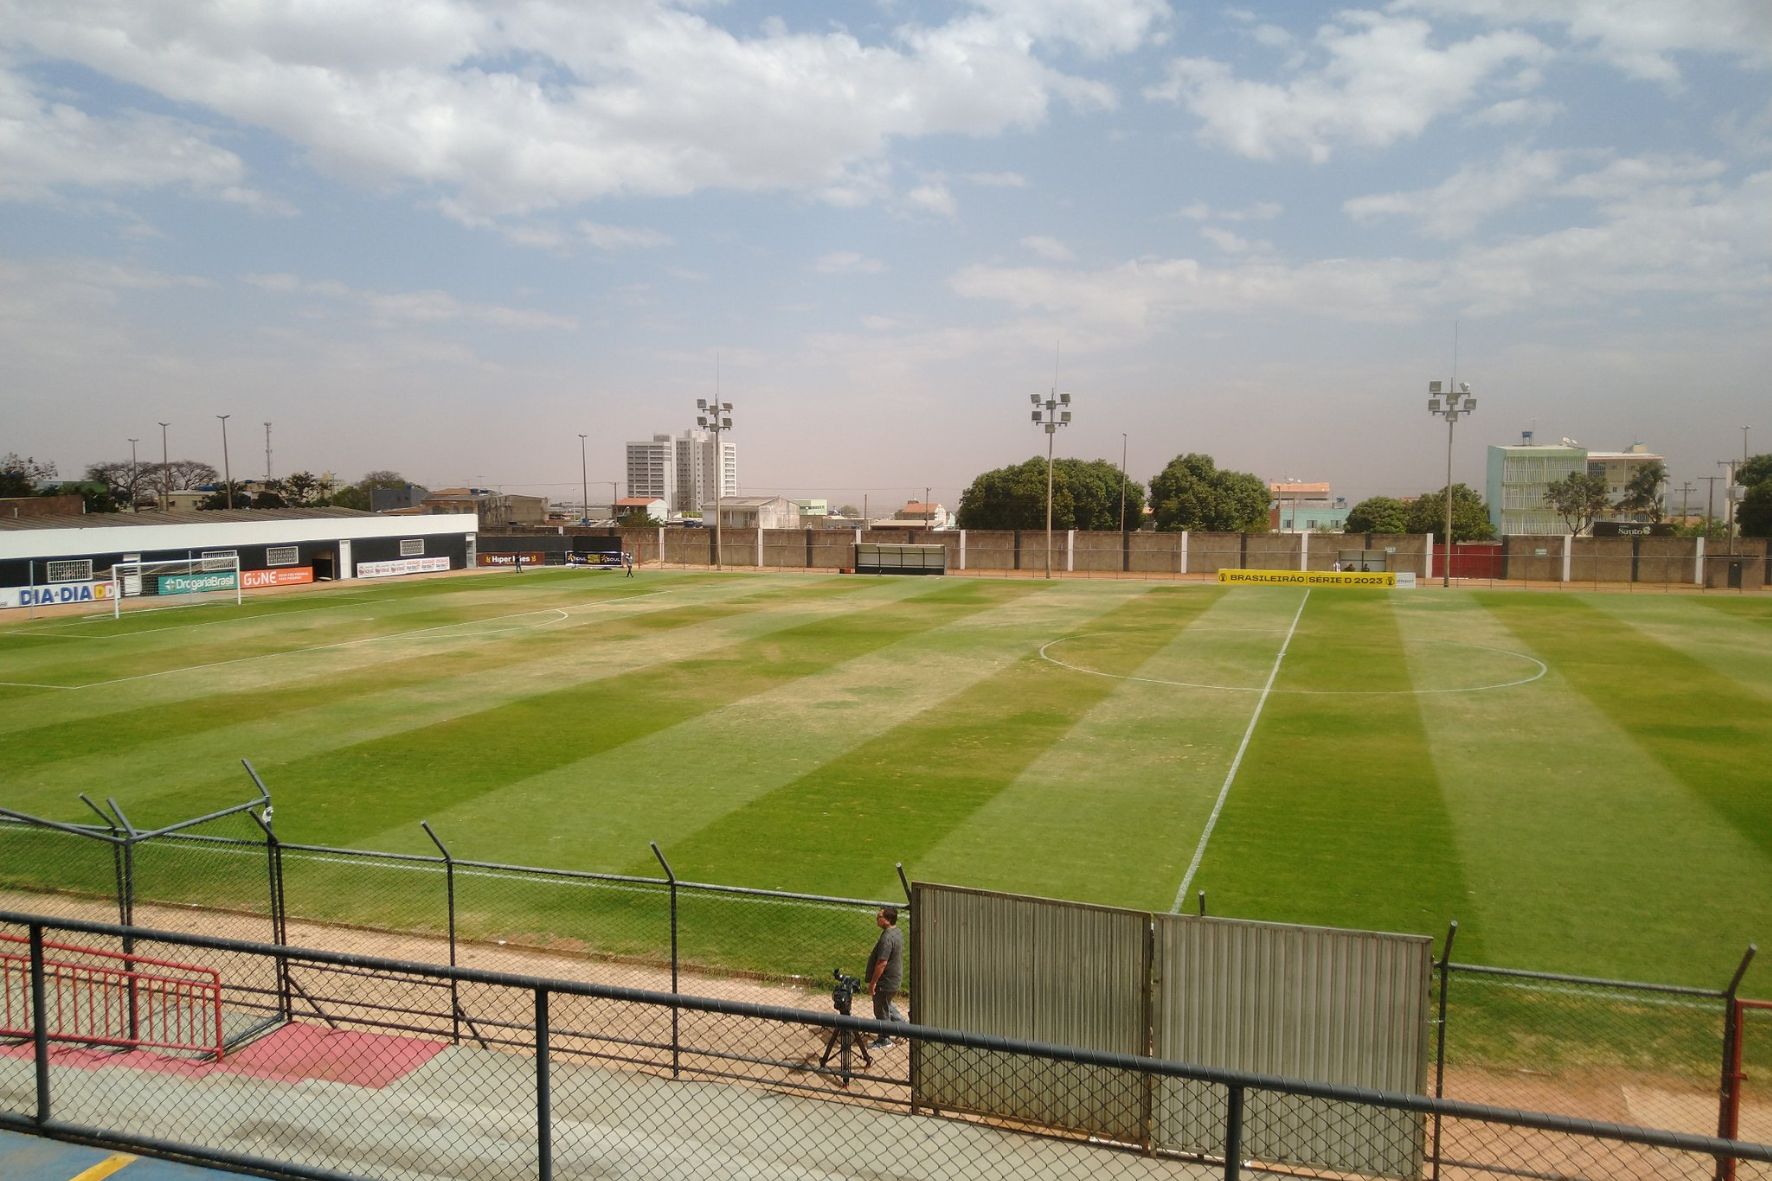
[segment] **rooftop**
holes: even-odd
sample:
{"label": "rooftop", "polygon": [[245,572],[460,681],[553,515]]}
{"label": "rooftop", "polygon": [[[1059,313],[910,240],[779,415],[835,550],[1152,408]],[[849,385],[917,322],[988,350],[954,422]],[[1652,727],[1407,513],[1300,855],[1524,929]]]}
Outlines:
{"label": "rooftop", "polygon": [[259,522],[281,520],[308,520],[326,518],[367,518],[379,515],[352,509],[335,507],[250,510],[180,510],[127,513],[88,513],[68,515],[8,518],[0,517],[0,531],[134,527],[235,522]]}

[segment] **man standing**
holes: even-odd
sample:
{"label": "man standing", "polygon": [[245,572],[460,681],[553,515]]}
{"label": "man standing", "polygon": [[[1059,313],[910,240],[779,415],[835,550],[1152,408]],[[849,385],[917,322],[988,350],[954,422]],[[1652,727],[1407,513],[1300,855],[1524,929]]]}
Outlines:
{"label": "man standing", "polygon": [[[906,1020],[893,1002],[902,980],[903,934],[897,927],[898,913],[896,906],[885,906],[877,912],[876,921],[880,934],[869,956],[866,972],[869,992],[872,998],[874,1015],[877,1020],[888,1020],[902,1023]],[[896,1039],[882,1035],[869,1044],[875,1049],[896,1045]]]}

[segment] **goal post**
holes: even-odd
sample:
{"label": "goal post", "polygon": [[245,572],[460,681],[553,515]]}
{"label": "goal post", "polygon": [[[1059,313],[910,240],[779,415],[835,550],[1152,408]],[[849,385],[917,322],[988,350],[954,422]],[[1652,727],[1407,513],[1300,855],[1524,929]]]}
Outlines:
{"label": "goal post", "polygon": [[237,551],[218,551],[172,560],[128,560],[117,562],[110,571],[113,616],[119,618],[129,600],[135,609],[167,608],[218,602],[218,596],[227,595],[237,606],[243,602],[243,582]]}

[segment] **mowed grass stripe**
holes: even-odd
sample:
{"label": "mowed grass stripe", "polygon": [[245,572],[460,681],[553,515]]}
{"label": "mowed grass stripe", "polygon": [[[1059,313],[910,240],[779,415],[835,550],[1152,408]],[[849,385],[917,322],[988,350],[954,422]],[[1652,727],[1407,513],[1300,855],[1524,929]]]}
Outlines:
{"label": "mowed grass stripe", "polygon": [[[1624,729],[1567,685],[1555,666],[1545,678],[1523,686],[1431,699],[1423,713],[1437,774],[1453,817],[1457,844],[1470,892],[1459,911],[1461,944],[1478,932],[1502,966],[1716,987],[1748,941],[1772,928],[1772,883],[1767,860],[1634,744]],[[1523,646],[1494,615],[1466,596],[1415,596],[1399,614],[1418,688],[1452,680],[1458,671],[1444,662],[1484,657],[1474,645],[1517,650]],[[1714,907],[1709,900],[1734,895],[1730,907]]]}
{"label": "mowed grass stripe", "polygon": [[[811,621],[618,676],[537,691],[519,698],[363,742],[334,746],[305,757],[259,766],[276,791],[286,839],[360,846],[366,833],[409,825],[443,808],[686,720],[955,618],[1038,588],[1034,585],[955,583],[931,587],[913,600]],[[161,805],[179,807],[178,796],[166,796]]]}
{"label": "mowed grass stripe", "polygon": [[1659,643],[1688,656],[1761,697],[1767,709],[1772,710],[1772,600],[1703,600],[1701,610],[1688,598],[1671,596],[1652,598],[1646,596],[1596,595],[1587,600],[1591,605]]}
{"label": "mowed grass stripe", "polygon": [[[1297,603],[1278,596],[1227,594],[1215,588],[1179,588],[1183,595],[1209,595],[1211,604],[1135,667],[1117,661],[1123,679],[1079,718],[1064,740],[1048,747],[987,804],[917,861],[918,875],[937,880],[1121,906],[1167,909],[1189,862],[1258,696],[1200,685],[1256,686],[1264,682]],[[1078,624],[1079,635],[1050,649],[1091,678],[1100,671],[1088,624]]]}
{"label": "mowed grass stripe", "polygon": [[[1438,933],[1464,902],[1466,884],[1453,839],[1453,824],[1431,764],[1429,745],[1389,594],[1347,590],[1314,594],[1298,627],[1193,886],[1207,891],[1211,913],[1233,917],[1416,933]],[[1245,588],[1241,593],[1278,595],[1295,604],[1293,593]],[[1481,941],[1480,933],[1460,948],[1470,955]]]}
{"label": "mowed grass stripe", "polygon": [[[1060,626],[1086,627],[1139,591],[1069,595],[1055,587],[997,602],[991,610],[964,615],[793,681],[775,685],[701,715],[432,813],[430,820],[460,856],[499,860],[515,849],[543,864],[618,871],[646,853],[648,841],[658,841],[675,863],[677,843],[709,822],[839,758],[1021,659]],[[394,850],[428,846],[421,834],[408,828],[365,835],[365,842]],[[744,878],[747,885],[774,886],[777,863],[767,857]],[[684,861],[677,871],[698,878],[703,867]]]}
{"label": "mowed grass stripe", "polygon": [[[235,665],[206,677],[193,677],[204,692],[170,710],[164,695],[144,690],[135,695],[150,702],[131,709],[111,707],[98,722],[90,713],[70,717],[59,697],[55,708],[34,712],[35,723],[17,725],[8,739],[8,768],[20,788],[29,784],[32,771],[93,753],[109,759],[150,746],[180,741],[274,717],[282,727],[299,728],[302,713],[316,709],[333,716],[353,703],[403,694],[433,699],[439,691],[468,706],[504,695],[507,675],[528,682],[541,659],[549,659],[560,676],[583,676],[627,640],[655,641],[664,632],[722,624],[740,617],[768,613],[780,596],[746,596],[723,602],[648,606],[643,614],[625,616],[589,612],[552,627],[494,635],[432,636],[422,644],[396,638],[375,644],[341,640],[354,647],[295,657],[270,673],[245,673]],[[825,596],[815,594],[793,600],[810,610]],[[137,773],[151,783],[153,767],[138,765]],[[120,686],[103,697],[121,697]],[[475,612],[461,622],[485,617]]]}
{"label": "mowed grass stripe", "polygon": [[1631,734],[1632,740],[1765,854],[1772,855],[1772,809],[1768,809],[1767,769],[1772,766],[1772,729],[1765,700],[1696,659],[1630,627],[1581,598],[1565,595],[1541,597],[1480,592],[1476,598],[1512,632],[1559,671],[1567,683]]}
{"label": "mowed grass stripe", "polygon": [[[673,863],[690,868],[700,881],[744,881],[765,850],[772,885],[798,890],[875,892],[892,888],[891,864],[902,859],[914,871],[920,857],[984,806],[1042,752],[1065,739],[1078,720],[1120,683],[1104,677],[1081,677],[1028,653],[1008,668],[932,706],[913,719],[711,823],[672,848]],[[1218,592],[1152,590],[1089,622],[1101,668],[1128,673],[1208,607]]]}

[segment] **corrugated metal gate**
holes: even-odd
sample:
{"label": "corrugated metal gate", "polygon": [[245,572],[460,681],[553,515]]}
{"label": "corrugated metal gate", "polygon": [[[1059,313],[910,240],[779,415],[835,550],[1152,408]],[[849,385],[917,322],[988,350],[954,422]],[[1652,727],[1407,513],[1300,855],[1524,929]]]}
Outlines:
{"label": "corrugated metal gate", "polygon": [[[1388,1091],[1424,1094],[1429,1041],[1431,942],[1428,938],[1157,914],[918,883],[912,886],[912,1020],[928,1025]],[[1222,1089],[1170,1079],[1151,1092],[1144,1079],[1105,1069],[1046,1065],[1036,1078],[989,1051],[913,1043],[911,1081],[915,1105],[995,1115],[1166,1150],[1218,1154],[1224,1121]],[[1374,1111],[1341,1112],[1333,1102],[1262,1095],[1248,1113],[1243,1152],[1250,1157],[1359,1173],[1420,1177],[1426,1132],[1420,1118],[1397,1112],[1382,1130],[1373,1128]]]}

